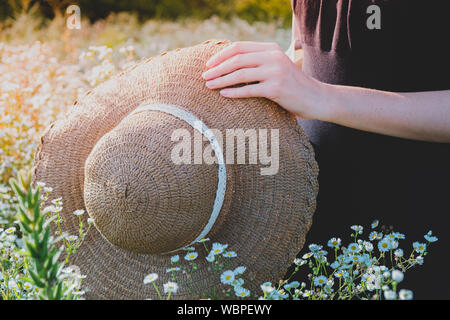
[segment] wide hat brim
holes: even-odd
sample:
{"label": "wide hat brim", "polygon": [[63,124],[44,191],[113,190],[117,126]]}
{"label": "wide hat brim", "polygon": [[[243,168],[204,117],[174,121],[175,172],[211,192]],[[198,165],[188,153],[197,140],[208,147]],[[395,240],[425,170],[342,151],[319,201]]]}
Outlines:
{"label": "wide hat brim", "polygon": [[[35,158],[34,181],[44,182],[53,189],[52,198],[63,197],[62,230],[70,234],[78,234],[78,218],[72,211],[85,208],[83,189],[86,160],[98,141],[136,108],[144,104],[159,103],[179,106],[193,113],[209,127],[225,131],[230,128],[254,129],[261,128],[279,128],[279,169],[277,175],[261,175],[260,169],[268,166],[257,164],[241,164],[227,165],[229,194],[224,205],[227,209],[218,228],[212,232],[211,241],[229,245],[228,249],[236,252],[238,257],[230,259],[233,266],[246,266],[244,287],[257,291],[263,282],[270,281],[274,283],[281,279],[302,247],[311,224],[316,202],[318,169],[312,146],[292,115],[267,99],[226,99],[218,91],[207,89],[201,75],[206,70],[205,63],[215,53],[231,43],[211,40],[196,46],[172,51],[146,60],[99,86],[74,105],[64,118],[53,123],[42,136]],[[159,274],[158,286],[173,279],[165,270],[170,267],[170,255],[137,254],[117,247],[108,242],[96,228],[92,228],[79,249],[71,258],[71,263],[80,267],[81,273],[87,276],[83,283],[87,290],[87,299],[158,299],[157,295],[152,285],[144,285],[143,278],[150,273]],[[198,269],[191,275],[178,273],[177,280],[180,289],[172,298],[179,299],[207,298],[208,290],[218,279],[208,270],[210,263],[205,260],[206,251],[199,247],[196,262]],[[187,263],[181,250],[179,263]],[[199,297],[192,292],[203,292]],[[85,224],[88,215],[83,216]]]}

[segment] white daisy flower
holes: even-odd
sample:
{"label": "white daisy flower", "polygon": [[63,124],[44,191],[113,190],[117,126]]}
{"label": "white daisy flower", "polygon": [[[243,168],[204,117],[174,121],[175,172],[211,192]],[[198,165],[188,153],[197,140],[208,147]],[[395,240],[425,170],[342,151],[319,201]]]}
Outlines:
{"label": "white daisy flower", "polygon": [[398,249],[394,251],[394,254],[395,256],[401,258],[399,257],[403,257],[404,253],[402,249]]}
{"label": "white daisy flower", "polygon": [[62,197],[60,197],[51,201],[54,205],[58,205],[58,206],[62,205]]}
{"label": "white daisy flower", "polygon": [[153,282],[157,280],[158,278],[158,274],[154,273],[150,273],[152,274],[149,274],[145,277],[143,282],[144,284],[148,284]]}
{"label": "white daisy flower", "polygon": [[73,213],[74,215],[79,216],[80,216],[85,213],[85,210],[81,209],[77,210],[76,209]]}
{"label": "white daisy flower", "polygon": [[302,258],[305,259],[306,259],[310,258],[313,254],[311,252],[309,253],[304,254]]}
{"label": "white daisy flower", "polygon": [[394,300],[398,297],[397,296],[396,292],[392,291],[393,290],[389,290],[384,292],[384,296],[386,300]]}
{"label": "white daisy flower", "polygon": [[188,261],[192,261],[196,259],[198,257],[198,253],[196,252],[191,252],[187,254],[187,255],[183,258]]}
{"label": "white daisy flower", "polygon": [[211,250],[211,254],[215,255],[220,254],[222,254],[224,250],[229,246],[225,244],[225,245],[218,243],[213,243],[212,249]]}
{"label": "white daisy flower", "polygon": [[350,227],[352,228],[351,229],[355,231],[360,234],[362,234],[363,230],[363,226],[359,225],[354,225]]}
{"label": "white daisy flower", "polygon": [[85,291],[83,290],[79,291],[74,291],[73,294],[79,296],[81,296],[85,294]]}
{"label": "white daisy flower", "polygon": [[403,281],[404,277],[404,275],[402,271],[398,270],[393,270],[392,273],[392,280],[393,280],[398,283],[402,281]]}
{"label": "white daisy flower", "polygon": [[170,282],[170,281],[164,284],[164,292],[167,293],[176,293],[178,289],[178,284],[174,282]]}
{"label": "white daisy flower", "polygon": [[267,282],[261,285],[261,287],[262,291],[266,293],[271,293],[274,289],[271,283],[269,282]]}
{"label": "white daisy flower", "polygon": [[9,235],[15,232],[16,230],[16,228],[15,227],[11,227],[7,229],[6,228],[5,233]]}
{"label": "white daisy flower", "polygon": [[412,300],[413,298],[413,292],[411,290],[401,289],[399,292],[399,296],[400,300]]}
{"label": "white daisy flower", "polygon": [[68,241],[76,241],[78,240],[78,236],[74,235],[71,235],[67,236],[64,238]]}
{"label": "white daisy flower", "polygon": [[8,283],[8,287],[11,291],[12,290],[18,291],[19,289],[19,288],[15,280],[9,280]]}
{"label": "white daisy flower", "polygon": [[303,259],[297,258],[294,260],[294,264],[298,266],[302,266],[302,265],[306,264],[307,261]]}
{"label": "white daisy flower", "polygon": [[24,282],[26,283],[23,283],[23,289],[27,291],[31,290],[33,286],[32,285],[32,284],[28,282]]}
{"label": "white daisy flower", "polygon": [[235,268],[233,272],[235,273],[233,274],[239,275],[244,273],[246,269],[246,267],[244,266],[239,266]]}
{"label": "white daisy flower", "polygon": [[367,241],[364,241],[364,247],[366,251],[371,252],[373,251],[374,247],[372,243]]}
{"label": "white daisy flower", "polygon": [[46,206],[43,210],[42,212],[45,214],[51,212],[56,212],[56,207],[53,205],[49,205],[51,206]]}
{"label": "white daisy flower", "polygon": [[221,282],[224,284],[231,284],[234,280],[235,279],[235,275],[233,271],[229,270],[226,270],[228,271],[223,272],[220,278]]}
{"label": "white daisy flower", "polygon": [[222,254],[224,255],[222,256],[229,258],[237,257],[237,255],[234,251],[230,251]]}

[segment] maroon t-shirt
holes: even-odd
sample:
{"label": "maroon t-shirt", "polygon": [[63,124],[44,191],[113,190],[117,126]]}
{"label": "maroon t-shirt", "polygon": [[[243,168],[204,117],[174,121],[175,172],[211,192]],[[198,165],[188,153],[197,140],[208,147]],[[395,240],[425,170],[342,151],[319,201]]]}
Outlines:
{"label": "maroon t-shirt", "polygon": [[[373,219],[380,219],[381,225],[394,226],[394,230],[406,234],[407,239],[399,242],[407,255],[411,252],[411,242],[416,241],[425,242],[423,235],[432,230],[439,237],[439,241],[432,245],[424,264],[407,273],[401,287],[414,290],[416,298],[450,298],[450,277],[445,277],[450,260],[450,144],[420,142],[360,131],[337,125],[314,120],[299,119],[300,124],[308,135],[315,149],[320,170],[318,204],[307,242],[325,244],[332,237],[340,237],[348,243],[351,225],[358,224],[369,226]],[[400,92],[450,90],[450,57],[448,48],[450,26],[446,1],[379,0],[292,0],[292,6],[301,37],[304,52],[303,71],[322,82]],[[306,280],[306,272],[297,276],[297,280]],[[368,11],[371,5],[377,5]]]}

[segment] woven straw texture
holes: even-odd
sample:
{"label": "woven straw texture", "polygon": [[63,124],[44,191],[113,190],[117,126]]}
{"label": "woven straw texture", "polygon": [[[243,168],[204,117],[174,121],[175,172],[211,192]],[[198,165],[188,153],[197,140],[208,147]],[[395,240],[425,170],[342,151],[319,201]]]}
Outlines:
{"label": "woven straw texture", "polygon": [[[206,69],[205,64],[208,59],[231,42],[211,40],[194,47],[179,49],[143,61],[132,68],[99,86],[74,105],[64,118],[53,123],[42,136],[36,155],[34,170],[34,181],[42,181],[53,188],[52,198],[63,197],[62,229],[70,234],[77,234],[79,218],[71,213],[77,209],[85,209],[94,220],[96,228],[92,228],[81,247],[71,260],[87,277],[83,283],[88,289],[87,299],[158,299],[153,286],[143,284],[144,275],[154,272],[159,274],[158,285],[171,280],[165,269],[170,267],[170,255],[162,253],[187,245],[198,236],[210,217],[218,181],[217,164],[175,165],[170,158],[174,144],[171,140],[172,130],[183,128],[194,134],[194,129],[184,122],[168,114],[156,111],[144,111],[128,116],[137,107],[145,104],[160,103],[178,106],[194,114],[209,127],[225,133],[227,129],[279,129],[279,172],[275,175],[261,175],[260,169],[268,166],[260,164],[227,164],[227,186],[224,203],[218,219],[208,236],[213,242],[226,243],[239,257],[231,259],[232,267],[242,265],[247,266],[245,287],[256,291],[264,281],[276,282],[282,277],[303,245],[311,223],[316,204],[318,167],[308,138],[298,125],[294,117],[267,99],[226,99],[219,92],[207,89],[201,75]],[[179,291],[173,298],[178,299],[206,298],[189,293],[188,289],[206,293],[214,282],[205,257],[205,250],[198,246],[197,270],[192,275],[178,274]],[[184,252],[180,250],[180,261],[184,264]]]}

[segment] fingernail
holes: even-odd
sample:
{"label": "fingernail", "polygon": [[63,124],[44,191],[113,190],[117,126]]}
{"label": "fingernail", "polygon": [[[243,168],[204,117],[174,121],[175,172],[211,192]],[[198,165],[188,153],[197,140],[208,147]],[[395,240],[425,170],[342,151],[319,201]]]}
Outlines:
{"label": "fingernail", "polygon": [[211,83],[209,82],[207,82],[205,83],[206,87],[211,88]]}
{"label": "fingernail", "polygon": [[203,78],[206,79],[209,72],[207,71],[205,71],[202,75]]}

